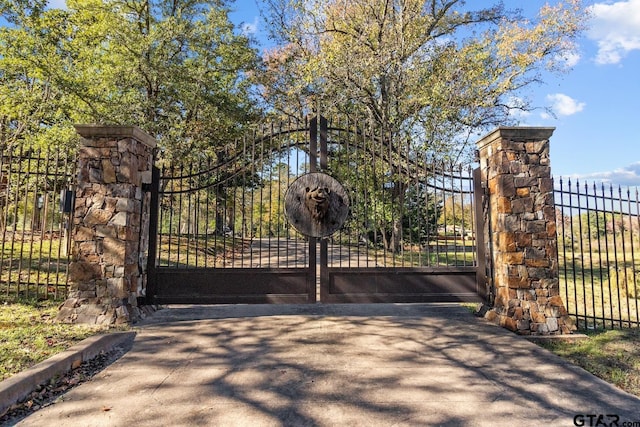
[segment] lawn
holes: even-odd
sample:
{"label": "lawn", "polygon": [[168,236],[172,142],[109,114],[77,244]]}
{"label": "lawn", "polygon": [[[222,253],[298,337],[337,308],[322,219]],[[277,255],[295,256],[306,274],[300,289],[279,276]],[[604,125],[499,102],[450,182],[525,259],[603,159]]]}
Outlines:
{"label": "lawn", "polygon": [[0,304],[0,381],[7,378],[50,357],[55,354],[65,350],[74,344],[92,335],[113,330],[103,326],[76,325],[56,323],[54,319],[57,313],[59,302],[51,301],[42,301],[38,302],[8,303]]}
{"label": "lawn", "polygon": [[588,339],[574,342],[547,342],[541,345],[574,364],[579,366],[600,378],[630,393],[640,397],[640,328],[603,331],[587,331]]}
{"label": "lawn", "polygon": [[0,245],[0,303],[11,302],[17,300],[59,298],[66,294],[68,283],[67,273],[69,258],[65,253],[64,243],[59,234],[49,233],[43,236],[39,233],[5,231],[0,234],[3,239]]}
{"label": "lawn", "polygon": [[578,317],[578,327],[591,330],[604,328],[608,329],[632,326],[640,326],[640,273],[638,269],[640,265],[640,248],[632,251],[613,250],[591,253],[571,252],[571,249],[564,251],[561,245],[559,252],[560,291],[569,312]]}

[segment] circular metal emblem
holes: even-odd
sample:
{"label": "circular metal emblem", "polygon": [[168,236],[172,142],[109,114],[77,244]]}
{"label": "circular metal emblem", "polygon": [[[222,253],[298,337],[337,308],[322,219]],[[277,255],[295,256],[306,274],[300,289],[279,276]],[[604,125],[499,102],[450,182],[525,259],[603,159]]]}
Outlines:
{"label": "circular metal emblem", "polygon": [[289,223],[297,230],[304,235],[312,237],[326,237],[331,235],[341,228],[346,220],[349,210],[349,199],[342,185],[332,177],[323,173],[314,172],[303,175],[296,179],[288,188],[285,197],[285,215]]}

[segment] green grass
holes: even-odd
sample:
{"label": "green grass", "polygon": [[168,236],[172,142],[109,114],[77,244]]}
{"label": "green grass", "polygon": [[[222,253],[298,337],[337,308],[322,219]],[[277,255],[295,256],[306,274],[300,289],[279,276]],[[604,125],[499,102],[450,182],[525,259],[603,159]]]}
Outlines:
{"label": "green grass", "polygon": [[0,380],[3,380],[36,364],[68,348],[74,344],[92,335],[109,331],[107,327],[100,326],[78,325],[55,323],[54,319],[58,311],[59,302],[51,301],[8,303],[0,304]]}
{"label": "green grass", "polygon": [[[559,260],[560,292],[570,313],[577,316],[581,323],[580,327],[587,326],[594,329],[636,325],[640,322],[640,294],[637,290],[640,279],[640,271],[637,271],[640,264],[640,249],[626,252],[618,251],[601,252],[592,254],[568,253],[566,260],[560,247]],[[634,276],[633,265],[637,269]],[[579,319],[588,319],[585,326],[585,321]]]}
{"label": "green grass", "polygon": [[60,238],[51,239],[47,237],[41,239],[39,234],[11,233],[5,232],[10,235],[0,248],[0,303],[29,299],[60,298],[64,296],[67,286],[67,273],[69,258],[63,254]]}
{"label": "green grass", "polygon": [[539,344],[574,364],[579,366],[600,378],[630,393],[640,397],[640,328],[603,331],[587,331],[588,339],[574,342],[547,342]]}

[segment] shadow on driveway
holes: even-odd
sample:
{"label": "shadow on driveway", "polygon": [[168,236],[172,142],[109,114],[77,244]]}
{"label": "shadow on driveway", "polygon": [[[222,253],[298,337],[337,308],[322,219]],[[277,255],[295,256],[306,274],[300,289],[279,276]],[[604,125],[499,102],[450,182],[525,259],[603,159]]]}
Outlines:
{"label": "shadow on driveway", "polygon": [[621,391],[526,340],[474,316],[466,309],[454,304],[388,304],[320,305],[295,305],[172,306],[156,313],[141,325],[131,351],[93,379],[68,393],[62,401],[33,414],[19,425],[36,426],[80,425],[84,426],[175,425],[273,426],[396,425],[555,425],[573,426],[576,414],[612,414],[624,421],[640,421],[640,399]]}

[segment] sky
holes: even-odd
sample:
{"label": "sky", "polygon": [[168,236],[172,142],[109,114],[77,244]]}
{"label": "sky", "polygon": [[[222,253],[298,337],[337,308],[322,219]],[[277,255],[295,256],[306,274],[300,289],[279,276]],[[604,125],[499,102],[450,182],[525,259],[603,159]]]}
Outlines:
{"label": "sky", "polygon": [[[543,84],[529,90],[526,95],[538,109],[518,117],[521,126],[555,127],[550,143],[550,150],[552,173],[556,179],[561,177],[599,182],[603,181],[624,186],[640,186],[640,133],[637,129],[640,124],[640,0],[582,0],[590,14],[588,28],[578,41],[575,54],[568,58],[572,70],[560,76],[554,75],[545,76]],[[231,18],[238,28],[253,35],[263,48],[268,46],[265,24],[260,17],[261,0],[235,0]],[[547,1],[541,0],[503,0],[507,8],[522,8],[526,17],[534,18],[537,12]],[[64,7],[64,0],[50,0],[50,7]],[[496,2],[482,0],[488,5]],[[559,0],[549,0],[552,5]],[[548,114],[547,107],[554,113]]]}
{"label": "sky", "polygon": [[[640,186],[640,133],[637,129],[640,125],[640,0],[612,1],[582,1],[590,13],[588,29],[578,41],[575,54],[568,58],[572,70],[560,76],[553,75],[545,76],[545,83],[528,91],[527,95],[538,108],[529,114],[518,117],[521,126],[556,127],[549,143],[552,173],[556,179],[561,177],[591,181],[603,181],[624,186]],[[231,19],[247,32],[252,33],[264,45],[268,44],[265,25],[259,16],[260,0],[236,0]],[[507,8],[522,8],[525,16],[533,18],[546,1],[534,0],[504,0]],[[550,108],[553,114],[547,113],[546,108]],[[558,0],[549,0],[552,5]]]}

